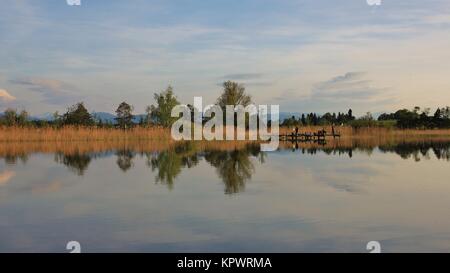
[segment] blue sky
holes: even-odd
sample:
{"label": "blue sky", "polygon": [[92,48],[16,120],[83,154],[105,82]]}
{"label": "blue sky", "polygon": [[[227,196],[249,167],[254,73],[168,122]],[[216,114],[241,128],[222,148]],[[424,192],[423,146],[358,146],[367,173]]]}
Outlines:
{"label": "blue sky", "polygon": [[384,0],[380,6],[369,6],[365,0],[240,0],[133,1],[105,0],[83,0],[80,7],[68,6],[65,0],[3,0],[0,15],[0,111],[10,107],[29,110],[33,114],[66,110],[69,105],[83,100],[91,110],[113,112],[119,103],[125,100],[134,105],[136,112],[143,112],[146,105],[154,104],[153,93],[164,90],[170,83],[183,103],[193,103],[193,96],[203,96],[206,103],[212,103],[221,91],[220,83],[226,80],[234,80],[244,83],[257,104],[279,104],[281,111],[309,112],[342,111],[352,107],[356,113],[390,111],[401,107],[450,105],[450,2],[443,0],[426,1],[412,0]]}

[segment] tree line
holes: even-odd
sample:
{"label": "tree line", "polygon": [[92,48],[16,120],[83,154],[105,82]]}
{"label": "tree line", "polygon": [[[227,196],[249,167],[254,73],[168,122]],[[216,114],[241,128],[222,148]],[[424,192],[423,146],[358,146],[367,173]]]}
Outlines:
{"label": "tree line", "polygon": [[[4,111],[0,116],[0,125],[5,126],[16,126],[23,127],[27,126],[40,127],[52,126],[57,128],[65,126],[79,126],[88,127],[92,126],[104,128],[117,128],[128,129],[137,126],[147,127],[154,126],[170,127],[178,118],[171,117],[171,112],[174,106],[181,104],[175,95],[172,87],[168,86],[164,91],[154,94],[155,105],[151,105],[146,107],[144,115],[134,116],[134,107],[126,102],[120,103],[115,112],[116,116],[114,122],[97,118],[94,113],[90,113],[82,102],[77,103],[69,107],[63,115],[55,111],[51,120],[46,120],[32,119],[26,110],[19,112],[15,109],[10,108]],[[223,92],[215,103],[225,109],[225,105],[241,105],[248,106],[251,102],[251,96],[245,93],[245,89],[243,85],[232,81],[223,82]],[[193,105],[188,105],[193,110]],[[138,121],[135,120],[138,116]]]}
{"label": "tree line", "polygon": [[[126,102],[120,103],[116,109],[114,122],[97,118],[93,113],[89,113],[83,102],[70,106],[64,114],[54,113],[52,120],[31,119],[27,111],[23,110],[19,112],[14,109],[7,109],[0,116],[0,126],[16,126],[23,127],[27,126],[40,127],[50,126],[59,128],[65,126],[92,126],[104,128],[119,128],[126,129],[138,126],[144,127],[153,126],[169,127],[178,119],[171,116],[172,107],[180,104],[170,85],[164,91],[154,94],[155,104],[146,107],[144,115],[134,116],[134,107]],[[322,115],[315,113],[307,113],[297,117],[293,116],[280,121],[282,126],[312,126],[335,125],[347,125],[355,127],[376,127],[421,128],[450,128],[450,106],[436,109],[435,113],[430,115],[430,109],[417,107],[412,110],[402,109],[392,113],[383,113],[376,120],[370,112],[356,119],[351,108],[346,112],[332,113],[328,112]],[[231,81],[225,81],[223,85],[223,91],[215,102],[225,111],[225,105],[240,105],[247,106],[252,103],[252,97],[246,93],[244,85]],[[193,105],[188,105],[193,112]]]}
{"label": "tree line", "polygon": [[425,129],[450,128],[450,106],[439,108],[432,114],[429,108],[422,109],[417,106],[411,110],[405,109],[401,109],[393,113],[382,113],[376,120],[370,112],[358,118],[355,117],[351,109],[346,113],[327,113],[320,115],[315,113],[303,114],[297,118],[293,116],[284,120],[282,123],[283,126],[308,126],[341,125],[348,125],[356,128],[365,127],[381,127],[407,129]]}
{"label": "tree line", "polygon": [[394,113],[384,113],[379,116],[378,120],[381,121],[395,120],[397,127],[406,129],[407,128],[450,128],[450,108],[448,105],[447,107],[437,108],[435,112],[432,115],[429,108],[421,109],[420,107],[416,107],[412,110],[404,109],[399,110]]}
{"label": "tree line", "polygon": [[315,113],[302,114],[301,117],[296,118],[295,116],[282,120],[284,121],[280,124],[283,126],[308,126],[329,125],[348,124],[348,123],[357,119],[353,116],[353,112],[350,108],[347,113],[340,113],[342,112],[335,113],[331,113],[327,112],[326,114],[322,115]]}

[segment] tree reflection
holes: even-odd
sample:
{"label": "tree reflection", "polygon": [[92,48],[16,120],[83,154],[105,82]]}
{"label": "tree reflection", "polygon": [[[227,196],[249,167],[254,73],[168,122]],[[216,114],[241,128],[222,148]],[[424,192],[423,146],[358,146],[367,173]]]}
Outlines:
{"label": "tree reflection", "polygon": [[155,178],[157,183],[162,183],[168,185],[169,189],[173,188],[174,181],[179,174],[180,174],[183,167],[191,168],[197,165],[199,161],[198,155],[194,148],[192,143],[187,142],[178,145],[171,149],[155,154],[147,153],[147,165],[152,168],[152,171],[157,171],[157,174]]}
{"label": "tree reflection", "polygon": [[126,150],[119,150],[116,152],[117,160],[116,162],[118,167],[124,172],[128,171],[129,169],[133,167],[133,163],[134,153],[130,150],[124,149]]}
{"label": "tree reflection", "polygon": [[[261,152],[259,144],[249,145],[231,150],[212,149],[206,150],[197,148],[194,142],[184,142],[164,151],[155,153],[147,152],[142,152],[140,156],[146,156],[146,163],[156,174],[155,179],[157,183],[165,184],[172,190],[175,181],[184,168],[194,168],[203,159],[216,169],[217,174],[224,184],[226,194],[235,194],[245,190],[245,185],[255,172],[254,159],[263,164],[268,154]],[[376,149],[383,153],[394,153],[405,159],[412,159],[416,161],[429,160],[434,155],[436,159],[450,161],[450,142],[421,141],[423,142],[406,142],[394,144],[387,144],[378,146],[370,146],[359,144],[351,146],[343,146],[327,147],[321,146],[301,147],[301,145],[295,145],[287,148],[303,154],[315,155],[320,152],[329,155],[346,155],[351,158],[355,153],[371,155]],[[75,153],[65,154],[59,151],[55,156],[55,161],[66,166],[78,175],[84,175],[92,159],[102,155],[111,156],[112,152],[89,153]],[[115,152],[117,165],[124,173],[134,166],[133,161],[136,155],[135,151],[128,149],[122,149]],[[14,164],[18,160],[26,161],[26,154],[20,154],[13,156],[8,154],[3,156],[7,163]]]}
{"label": "tree reflection", "polygon": [[56,153],[55,156],[55,161],[59,163],[63,164],[69,168],[69,169],[75,173],[80,176],[84,175],[85,169],[86,171],[91,161],[91,156],[88,154],[82,154],[78,153],[72,154],[67,155],[62,153]]}
{"label": "tree reflection", "polygon": [[416,161],[420,161],[422,159],[430,160],[430,151],[432,151],[437,159],[450,161],[450,142],[443,142],[423,141],[425,142],[411,143],[401,143],[394,145],[383,145],[379,147],[379,150],[385,153],[389,152],[393,152],[399,155],[401,158],[406,159],[412,158]]}
{"label": "tree reflection", "polygon": [[260,151],[259,145],[250,145],[243,149],[237,149],[230,151],[210,151],[205,153],[205,160],[216,168],[217,173],[225,185],[225,193],[230,194],[239,193],[245,189],[245,183],[250,180],[255,170],[254,165],[251,160],[251,156],[257,157],[262,164],[265,160],[265,154]]}
{"label": "tree reflection", "polygon": [[159,182],[167,184],[170,189],[172,189],[175,178],[180,174],[182,165],[181,157],[173,151],[166,151],[160,153],[157,155],[152,157],[149,162],[153,172],[154,171],[157,170],[158,172],[155,179],[157,183]]}
{"label": "tree reflection", "polygon": [[22,154],[6,154],[4,157],[5,163],[9,165],[16,165],[19,160],[24,164],[28,161],[28,154],[24,153],[20,153]]}
{"label": "tree reflection", "polygon": [[303,154],[315,155],[319,152],[322,152],[328,155],[348,155],[351,159],[355,152],[360,153],[364,153],[370,156],[374,151],[376,149],[383,153],[394,153],[398,155],[403,159],[412,159],[415,161],[419,161],[423,159],[427,160],[431,159],[431,151],[437,159],[450,161],[450,141],[431,141],[405,142],[384,144],[377,146],[372,145],[354,144],[351,146],[340,146],[338,145],[334,147],[320,146],[302,147],[297,143],[292,145],[291,148],[294,152],[298,150]]}
{"label": "tree reflection", "polygon": [[176,178],[181,172],[183,168],[191,168],[197,165],[202,157],[212,166],[215,167],[219,176],[225,184],[225,194],[231,194],[240,192],[245,189],[245,182],[250,179],[254,171],[254,165],[249,157],[256,157],[262,163],[264,163],[266,155],[260,151],[259,145],[249,145],[242,149],[235,149],[230,151],[210,150],[202,152],[195,149],[194,144],[187,142],[176,146],[174,149],[172,149],[155,154],[147,153],[147,165],[152,168],[152,171],[157,171],[156,181],[162,183],[167,184],[170,189],[172,189]]}

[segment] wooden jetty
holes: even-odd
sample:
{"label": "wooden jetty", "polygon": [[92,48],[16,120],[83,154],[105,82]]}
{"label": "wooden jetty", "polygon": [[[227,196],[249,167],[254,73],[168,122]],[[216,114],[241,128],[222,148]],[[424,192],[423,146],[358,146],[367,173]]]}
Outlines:
{"label": "wooden jetty", "polygon": [[319,130],[321,131],[310,133],[312,132],[299,133],[291,132],[293,133],[281,134],[279,135],[279,139],[282,141],[301,141],[299,142],[306,141],[310,141],[325,140],[327,137],[340,138],[341,134],[339,133],[333,132],[332,134],[328,134],[325,130]]}

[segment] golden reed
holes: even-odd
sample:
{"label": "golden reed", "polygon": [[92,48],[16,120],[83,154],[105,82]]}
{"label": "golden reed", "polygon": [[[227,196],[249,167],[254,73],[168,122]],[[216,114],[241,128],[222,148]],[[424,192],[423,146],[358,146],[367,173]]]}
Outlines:
{"label": "golden reed", "polygon": [[[68,127],[58,129],[49,127],[43,128],[0,127],[0,156],[13,155],[20,155],[39,152],[46,153],[61,152],[65,154],[70,154],[116,150],[132,150],[138,152],[157,152],[172,148],[178,143],[171,138],[170,129],[158,127],[143,128],[139,127],[128,130],[101,128]],[[441,141],[450,141],[450,130],[407,130],[376,128],[361,128],[357,130],[347,126],[342,127],[335,127],[335,132],[341,134],[340,138],[334,139],[330,138],[324,143],[299,143],[299,147],[306,148],[317,147],[342,148],[359,146],[360,147],[371,147],[402,142]],[[238,141],[194,141],[196,149],[201,150],[213,149],[220,150],[229,150],[243,148],[252,141]],[[331,126],[313,126],[311,127],[301,127],[299,132],[316,132],[323,129],[330,133]],[[280,127],[280,134],[291,133],[294,128]],[[293,145],[287,142],[281,142],[280,146],[285,149]]]}

